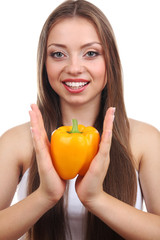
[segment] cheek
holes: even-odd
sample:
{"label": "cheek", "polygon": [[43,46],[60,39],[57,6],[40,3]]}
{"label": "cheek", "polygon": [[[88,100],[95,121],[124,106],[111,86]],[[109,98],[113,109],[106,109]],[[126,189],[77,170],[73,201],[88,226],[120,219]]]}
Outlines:
{"label": "cheek", "polygon": [[46,64],[46,68],[47,74],[49,79],[54,77],[54,73],[52,64],[49,64],[47,61]]}
{"label": "cheek", "polygon": [[95,67],[95,73],[99,82],[101,81],[101,84],[103,88],[104,88],[107,83],[107,74],[106,67],[104,62],[102,62],[99,66],[98,65],[96,69]]}
{"label": "cheek", "polygon": [[56,77],[55,70],[54,72],[52,67],[48,65],[47,67],[46,65],[46,69],[49,83],[51,87],[54,91],[56,90],[55,87],[56,83],[55,85],[56,81],[55,82]]}
{"label": "cheek", "polygon": [[52,87],[54,83],[55,85],[56,79],[58,78],[58,74],[57,67],[55,72],[54,68],[55,70],[55,67],[53,66],[54,65],[47,62],[46,63],[46,69],[49,82]]}
{"label": "cheek", "polygon": [[49,60],[47,61],[46,62],[46,69],[48,77],[49,82],[53,84],[53,82],[55,83],[60,81],[62,71],[63,71],[64,66],[61,64],[53,63],[53,62]]}

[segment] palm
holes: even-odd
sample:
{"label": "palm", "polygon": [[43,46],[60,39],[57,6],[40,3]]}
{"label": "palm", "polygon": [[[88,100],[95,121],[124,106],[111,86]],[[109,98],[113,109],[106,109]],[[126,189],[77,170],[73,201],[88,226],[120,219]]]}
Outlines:
{"label": "palm", "polygon": [[40,189],[50,201],[57,201],[61,198],[64,193],[66,185],[65,181],[61,179],[55,170],[53,165],[50,153],[50,145],[44,126],[41,114],[37,106],[35,104],[31,106],[32,110],[31,112],[30,110],[31,125],[33,138],[33,142],[36,154],[38,169],[38,170],[40,177]]}
{"label": "palm", "polygon": [[111,108],[107,111],[106,116],[104,121],[103,132],[98,153],[92,161],[88,170],[84,177],[78,177],[76,183],[76,191],[79,197],[83,204],[87,206],[88,204],[89,203],[99,196],[103,191],[103,183],[105,176],[107,173],[108,168],[110,161],[109,153],[110,151],[111,141],[112,135],[112,131],[114,116],[114,110],[115,109]]}

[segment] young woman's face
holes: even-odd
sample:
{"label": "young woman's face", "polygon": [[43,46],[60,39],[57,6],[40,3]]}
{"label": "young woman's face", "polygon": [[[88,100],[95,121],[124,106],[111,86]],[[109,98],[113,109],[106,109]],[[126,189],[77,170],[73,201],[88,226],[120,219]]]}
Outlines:
{"label": "young woman's face", "polygon": [[84,18],[78,17],[73,18],[69,18],[62,20],[53,26],[48,37],[47,45],[47,49],[46,68],[50,85],[59,96],[60,98],[61,104],[66,104],[78,105],[98,101],[100,102],[101,97],[101,93],[107,82],[107,77],[104,56],[102,46],[98,35],[94,26],[89,21]]}

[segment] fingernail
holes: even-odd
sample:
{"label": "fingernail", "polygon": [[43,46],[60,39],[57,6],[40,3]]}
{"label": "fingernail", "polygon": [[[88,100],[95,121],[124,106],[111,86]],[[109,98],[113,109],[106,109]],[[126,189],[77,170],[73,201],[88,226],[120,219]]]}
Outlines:
{"label": "fingernail", "polygon": [[114,106],[112,109],[113,120],[114,122],[115,117],[115,113],[116,109]]}
{"label": "fingernail", "polygon": [[112,109],[112,113],[114,116],[116,109],[116,107],[113,107]]}

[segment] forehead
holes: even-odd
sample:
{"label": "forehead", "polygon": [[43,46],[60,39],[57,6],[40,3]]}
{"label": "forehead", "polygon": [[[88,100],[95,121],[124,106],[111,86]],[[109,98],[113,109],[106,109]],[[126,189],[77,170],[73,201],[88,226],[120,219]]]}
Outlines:
{"label": "forehead", "polygon": [[67,41],[71,40],[76,41],[99,41],[100,43],[100,39],[96,28],[93,23],[85,18],[76,16],[76,17],[62,19],[57,22],[57,23],[53,25],[48,36],[48,40],[47,42],[49,43],[54,40],[55,42],[64,40],[62,41]]}

